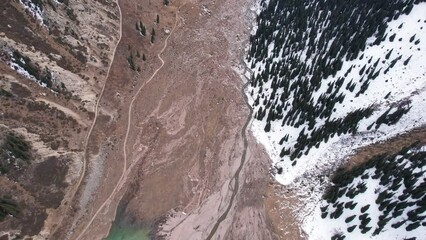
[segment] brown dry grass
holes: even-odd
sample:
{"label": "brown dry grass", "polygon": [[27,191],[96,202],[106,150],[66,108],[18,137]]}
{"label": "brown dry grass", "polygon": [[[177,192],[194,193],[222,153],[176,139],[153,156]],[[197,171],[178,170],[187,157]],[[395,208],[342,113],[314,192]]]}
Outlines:
{"label": "brown dry grass", "polygon": [[423,144],[426,144],[426,128],[418,128],[405,133],[399,135],[383,142],[378,143],[374,144],[358,149],[355,154],[348,157],[347,164],[344,166],[349,169],[359,165],[368,160],[372,158],[373,156],[383,154],[393,154],[397,152],[404,147],[409,146],[417,141]]}

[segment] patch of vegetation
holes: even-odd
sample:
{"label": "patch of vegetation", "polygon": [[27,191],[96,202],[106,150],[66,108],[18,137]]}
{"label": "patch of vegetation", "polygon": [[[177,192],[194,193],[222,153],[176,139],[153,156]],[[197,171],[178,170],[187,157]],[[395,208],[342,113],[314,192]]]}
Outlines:
{"label": "patch of vegetation", "polygon": [[75,21],[77,20],[77,15],[75,14],[73,9],[69,7],[66,9],[67,16],[72,20]]}
{"label": "patch of vegetation", "polygon": [[142,36],[146,36],[146,28],[144,24],[143,25],[142,21],[139,21],[139,23],[136,23],[136,30],[138,30]]}
{"label": "patch of vegetation", "polygon": [[0,97],[4,97],[9,98],[13,96],[13,94],[6,90],[2,88],[0,88]]}
{"label": "patch of vegetation", "polygon": [[10,198],[6,196],[0,198],[0,221],[3,221],[7,215],[11,215],[16,217],[19,213],[20,212],[17,204]]}
{"label": "patch of vegetation", "polygon": [[[358,131],[358,124],[362,119],[367,118],[371,115],[373,111],[372,107],[368,107],[370,108],[356,110],[350,113],[346,117],[333,120],[327,120],[323,126],[317,128],[312,130],[310,134],[305,132],[305,127],[301,132],[294,147],[293,151],[283,148],[279,157],[283,157],[290,154],[290,160],[295,162],[295,159],[299,157],[303,154],[308,154],[311,148],[315,147],[319,147],[322,142],[327,142],[328,140],[336,135],[338,136],[349,133],[354,134]],[[268,126],[271,126],[267,124],[264,131],[269,132]],[[284,121],[286,121],[288,117],[284,117]]]}
{"label": "patch of vegetation", "polygon": [[50,7],[56,12],[56,6],[53,0],[48,0],[47,2]]}
{"label": "patch of vegetation", "polygon": [[29,57],[25,56],[18,51],[16,50],[14,51],[13,52],[13,62],[21,67],[37,80],[45,85],[49,88],[52,88],[53,84],[52,79],[52,74],[50,70],[46,67],[42,70],[40,70],[40,67],[36,64],[32,63],[31,59]]}
{"label": "patch of vegetation", "polygon": [[43,1],[41,0],[31,0],[31,2],[42,10],[43,10]]}
{"label": "patch of vegetation", "polygon": [[67,7],[69,3],[69,0],[57,0],[57,1],[66,5]]}
{"label": "patch of vegetation", "polygon": [[368,130],[375,124],[376,124],[375,128],[377,129],[379,128],[381,124],[385,124],[389,126],[392,125],[396,124],[403,116],[404,115],[408,113],[411,108],[411,107],[408,102],[401,104],[395,108],[394,106],[391,107],[380,116],[376,121],[376,122],[369,126]]}
{"label": "patch of vegetation", "polygon": [[135,71],[136,70],[136,66],[134,62],[134,58],[132,53],[129,53],[131,54],[127,57],[127,61],[131,70]]}
{"label": "patch of vegetation", "polygon": [[87,63],[87,58],[82,51],[76,50],[78,51],[73,51],[71,48],[69,51],[77,60],[83,64]]}
{"label": "patch of vegetation", "polygon": [[3,143],[0,147],[0,174],[6,174],[10,169],[22,166],[24,163],[29,161],[31,157],[31,152],[30,154],[31,147],[29,143],[21,136],[17,135],[13,133],[7,133],[6,137]]}

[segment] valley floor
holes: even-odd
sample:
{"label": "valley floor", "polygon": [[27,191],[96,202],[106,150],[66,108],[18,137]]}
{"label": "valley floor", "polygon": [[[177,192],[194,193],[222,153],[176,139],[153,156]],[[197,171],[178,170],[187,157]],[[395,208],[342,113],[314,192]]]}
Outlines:
{"label": "valley floor", "polygon": [[[101,239],[106,237],[114,219],[125,225],[149,227],[154,235],[171,239],[273,239],[277,237],[268,211],[264,206],[271,193],[267,191],[272,180],[269,173],[269,159],[263,148],[256,143],[250,131],[241,132],[249,114],[241,89],[246,79],[241,79],[243,48],[247,40],[253,13],[249,11],[252,1],[175,1],[166,6],[148,1],[119,0],[122,16],[122,37],[99,105],[100,113],[89,140],[87,170],[83,182],[72,205],[77,209],[72,218],[65,219],[51,238],[82,239]],[[139,19],[155,28],[156,34],[154,44],[149,44],[148,37],[142,37],[135,29],[134,25]],[[138,51],[146,55],[146,61],[134,60],[142,68],[140,72],[128,70],[128,56]],[[247,136],[249,148],[244,149],[243,139]],[[151,24],[155,17],[156,13],[160,16],[160,22]],[[245,160],[240,156],[247,150]],[[211,231],[215,224],[218,229]],[[236,170],[242,165],[241,172]]]}

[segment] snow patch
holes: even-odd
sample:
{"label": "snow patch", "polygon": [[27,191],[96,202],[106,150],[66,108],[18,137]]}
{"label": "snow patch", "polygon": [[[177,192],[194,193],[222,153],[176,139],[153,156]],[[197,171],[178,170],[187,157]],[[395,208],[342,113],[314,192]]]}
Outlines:
{"label": "snow patch", "polygon": [[38,21],[42,26],[43,24],[43,11],[41,7],[37,5],[31,0],[19,0],[19,1],[25,10],[28,11],[31,16],[38,20]]}

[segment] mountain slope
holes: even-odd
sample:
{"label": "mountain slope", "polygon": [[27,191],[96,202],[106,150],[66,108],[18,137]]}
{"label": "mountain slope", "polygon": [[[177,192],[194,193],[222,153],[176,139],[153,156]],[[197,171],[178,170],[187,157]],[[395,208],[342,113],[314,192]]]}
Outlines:
{"label": "mountain slope", "polygon": [[263,8],[258,17],[257,29],[251,39],[247,61],[253,72],[249,93],[255,112],[253,130],[259,141],[266,146],[275,166],[276,179],[283,184],[289,184],[296,178],[301,176],[307,171],[323,167],[337,158],[351,153],[353,149],[386,139],[424,124],[425,120],[423,114],[426,108],[424,103],[426,39],[426,3],[418,1],[380,1],[369,2],[352,0],[350,4],[344,4],[333,1],[301,1],[296,2],[270,1],[269,4],[263,3]]}
{"label": "mountain slope", "polygon": [[0,239],[45,239],[65,215],[64,210],[70,208],[70,195],[81,173],[84,142],[93,117],[94,106],[111,60],[111,52],[118,39],[118,31],[119,21],[113,1],[23,0],[5,0],[0,2],[2,20],[0,27],[0,200],[4,202],[7,211],[1,210],[0,229]]}
{"label": "mountain slope", "polygon": [[363,164],[349,171],[341,171],[332,178],[333,185],[328,188],[322,200],[317,206],[311,218],[304,227],[312,239],[363,239],[367,237],[377,239],[420,239],[424,234],[426,223],[426,182],[425,173],[426,155],[425,148],[418,144],[400,150],[397,154],[388,156],[384,155],[375,157]]}
{"label": "mountain slope", "polygon": [[[426,121],[426,2],[419,0],[370,1],[356,0],[347,2],[328,0],[300,1],[258,1],[257,20],[252,32],[246,63],[249,70],[250,86],[246,93],[254,110],[252,130],[258,141],[263,144],[272,160],[271,174],[284,186],[279,188],[285,200],[280,205],[281,216],[284,220],[289,213],[294,214],[307,239],[419,239],[425,234],[424,198],[425,194],[424,149],[423,132]],[[354,160],[365,148],[373,149],[379,142],[384,149],[369,150],[366,158]],[[397,145],[392,141],[404,138]],[[397,154],[390,155],[399,151],[402,146],[406,147]],[[421,143],[410,145],[419,139]]]}

